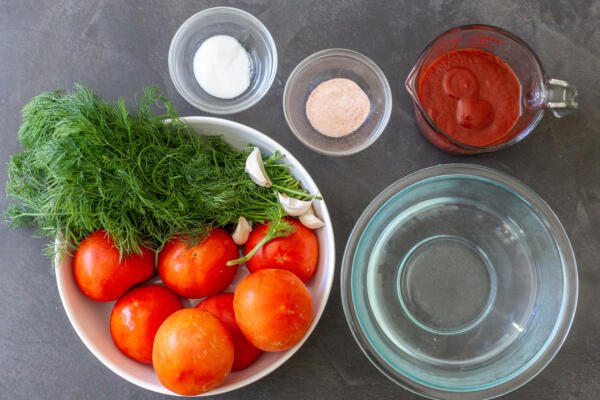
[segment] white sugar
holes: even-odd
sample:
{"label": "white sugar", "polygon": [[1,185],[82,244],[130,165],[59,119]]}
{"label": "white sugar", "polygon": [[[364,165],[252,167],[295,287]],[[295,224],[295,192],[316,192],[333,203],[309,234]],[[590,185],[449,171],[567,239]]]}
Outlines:
{"label": "white sugar", "polygon": [[213,96],[223,99],[231,99],[240,95],[246,91],[250,84],[251,76],[251,63],[249,55],[244,48],[235,38],[225,35],[216,35],[204,41],[195,53],[193,61],[194,74],[196,79],[204,91]]}

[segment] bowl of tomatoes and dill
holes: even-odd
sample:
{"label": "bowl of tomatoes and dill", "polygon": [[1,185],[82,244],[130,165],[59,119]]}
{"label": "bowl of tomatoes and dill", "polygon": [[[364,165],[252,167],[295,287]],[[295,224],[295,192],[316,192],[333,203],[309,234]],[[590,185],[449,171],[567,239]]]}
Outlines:
{"label": "bowl of tomatoes and dill", "polygon": [[[140,245],[139,251],[123,256],[107,232],[99,229],[83,239],[72,252],[56,252],[55,265],[59,294],[70,322],[83,343],[106,367],[133,384],[158,393],[183,395],[222,394],[248,385],[274,371],[296,352],[316,326],[328,299],[334,274],[335,256],[333,230],[325,202],[314,195],[309,214],[321,223],[317,229],[306,228],[297,217],[287,216],[278,219],[284,232],[269,240],[270,222],[257,223],[245,232],[246,245],[239,245],[238,224],[214,226],[196,240],[175,235],[158,251]],[[227,146],[242,151],[250,144],[259,148],[267,163],[273,160],[266,168],[286,168],[298,182],[298,191],[316,195],[321,192],[299,161],[272,139],[249,127],[223,119],[204,117],[188,117],[179,119],[197,136],[218,135]],[[288,315],[282,319],[272,313],[276,302]],[[65,248],[66,241],[59,236],[55,244],[57,249]],[[245,256],[245,263],[226,265],[233,260]],[[256,246],[257,250],[251,258],[247,256]],[[293,196],[294,189],[288,189],[287,195]],[[274,178],[273,185],[282,185]]]}

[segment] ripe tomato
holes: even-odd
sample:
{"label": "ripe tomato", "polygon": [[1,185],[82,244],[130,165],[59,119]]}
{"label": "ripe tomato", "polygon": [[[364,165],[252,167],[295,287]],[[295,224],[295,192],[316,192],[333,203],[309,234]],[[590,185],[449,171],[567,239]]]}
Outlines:
{"label": "ripe tomato", "polygon": [[148,285],[135,288],[128,292],[115,303],[110,318],[110,331],[114,342],[119,350],[124,354],[137,361],[148,364],[152,364],[152,348],[155,334],[162,322],[170,315],[183,307],[178,297],[169,290],[159,285]]}
{"label": "ripe tomato", "polygon": [[[313,231],[307,228],[294,218],[286,218],[286,221],[293,225],[295,232],[288,236],[276,238],[263,245],[258,251],[246,264],[248,268],[251,272],[255,272],[261,269],[285,269],[290,271],[297,275],[303,282],[307,282],[313,275],[316,269],[319,254],[318,249],[318,241],[316,236]],[[253,249],[259,241],[265,237],[268,231],[268,224],[261,224],[252,231],[245,247],[246,254]]]}
{"label": "ripe tomato", "polygon": [[91,234],[81,242],[75,252],[73,260],[73,272],[75,280],[81,291],[90,298],[97,301],[112,301],[118,298],[131,287],[148,279],[154,274],[154,252],[148,249],[143,249],[142,255],[134,254],[120,259],[119,252],[114,243],[104,230],[100,230]]}
{"label": "ripe tomato", "polygon": [[155,336],[152,356],[153,366],[158,378],[163,385],[174,392],[183,395],[196,395],[210,390],[218,385],[230,371],[234,357],[234,350],[232,338],[225,325],[209,312],[193,308],[178,310],[167,318],[159,328]]}
{"label": "ripe tomato", "polygon": [[234,310],[236,320],[242,332],[251,343],[258,348],[265,351],[275,351],[286,350],[297,344],[303,337],[307,331],[313,319],[313,313],[311,295],[302,281],[294,274],[286,270],[278,269],[264,269],[251,274],[242,280],[237,287],[234,294]]}
{"label": "ripe tomato", "polygon": [[210,296],[221,292],[230,284],[237,272],[237,266],[227,266],[226,262],[239,257],[239,251],[231,236],[223,229],[215,227],[205,240],[191,247],[183,241],[178,239],[169,242],[160,253],[158,260],[158,268],[159,274],[164,284],[179,295],[190,298],[198,298]]}
{"label": "ripe tomato", "polygon": [[217,317],[228,329],[232,336],[234,348],[234,358],[232,371],[237,371],[245,368],[251,364],[259,357],[262,352],[250,343],[245,337],[241,331],[236,321],[233,306],[234,293],[224,293],[207,298],[195,307],[209,312]]}

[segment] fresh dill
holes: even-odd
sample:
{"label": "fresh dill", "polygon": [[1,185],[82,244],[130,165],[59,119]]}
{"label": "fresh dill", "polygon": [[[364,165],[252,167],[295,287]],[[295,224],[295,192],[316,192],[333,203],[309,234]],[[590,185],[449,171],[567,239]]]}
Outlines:
{"label": "fresh dill", "polygon": [[36,226],[43,235],[51,237],[62,235],[70,247],[60,251],[69,251],[91,232],[103,228],[111,236],[122,255],[140,252],[141,246],[160,250],[169,239],[175,236],[200,239],[214,226],[232,226],[241,215],[256,224],[271,220],[269,238],[290,234],[290,230],[277,199],[276,190],[305,200],[311,198],[282,161],[283,155],[277,152],[264,160],[266,170],[273,183],[271,188],[258,187],[245,173],[245,160],[251,149],[240,151],[234,149],[217,136],[199,136],[192,133],[178,115],[171,103],[153,87],[144,89],[135,112],[129,112],[122,98],[113,103],[107,102],[82,85],[77,85],[71,93],[57,91],[40,94],[32,99],[23,109],[23,121],[17,136],[23,150],[12,156],[8,166],[7,196],[9,200],[8,217],[15,226]]}

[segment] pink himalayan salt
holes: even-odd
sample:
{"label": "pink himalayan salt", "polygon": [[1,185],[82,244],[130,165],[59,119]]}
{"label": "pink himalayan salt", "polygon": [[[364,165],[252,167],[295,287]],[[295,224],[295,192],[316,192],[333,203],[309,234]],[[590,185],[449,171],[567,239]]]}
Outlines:
{"label": "pink himalayan salt", "polygon": [[369,98],[361,88],[352,80],[343,78],[335,78],[321,83],[311,92],[306,103],[306,113],[307,117],[314,129],[324,135],[337,138],[347,135],[355,131],[362,125],[369,115],[371,106]]}

